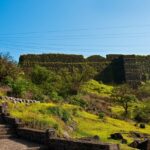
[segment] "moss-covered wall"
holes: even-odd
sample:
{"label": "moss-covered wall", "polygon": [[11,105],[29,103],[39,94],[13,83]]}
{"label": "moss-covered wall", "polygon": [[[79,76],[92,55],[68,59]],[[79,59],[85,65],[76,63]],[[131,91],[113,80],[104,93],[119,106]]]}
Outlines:
{"label": "moss-covered wall", "polygon": [[26,63],[30,63],[34,62],[35,63],[44,62],[42,63],[47,62],[45,63],[50,62],[62,62],[67,63],[80,62],[84,62],[85,60],[83,56],[81,55],[65,54],[41,54],[37,55],[33,54],[29,54],[27,55],[21,55],[19,59],[19,63],[22,64]]}
{"label": "moss-covered wall", "polygon": [[[26,71],[30,72],[33,66],[38,65],[43,66],[49,69],[54,71],[58,71],[63,68],[67,68],[70,70],[72,70],[72,68],[77,68],[81,69],[84,68],[85,65],[88,65],[94,68],[97,72],[95,79],[103,81],[105,83],[120,83],[124,82],[124,72],[123,68],[122,59],[120,59],[120,55],[107,55],[107,58],[105,58],[99,55],[94,55],[87,58],[85,58],[81,55],[77,55],[59,54],[43,54],[39,55],[27,54],[29,55],[24,55],[20,56],[19,63],[22,68]],[[119,72],[118,70],[119,68]]]}
{"label": "moss-covered wall", "polygon": [[123,56],[123,57],[125,73],[125,78],[126,82],[136,86],[136,85],[140,84],[141,80],[142,81],[150,80],[150,56],[142,56],[130,55],[127,55]]}
{"label": "moss-covered wall", "polygon": [[146,56],[126,55],[117,55],[113,54],[109,55],[108,54],[106,58],[97,55],[91,56],[85,59],[82,55],[77,55],[57,54],[48,54],[34,55],[28,54],[30,55],[24,55],[20,56],[19,64],[26,70],[30,71],[31,70],[33,66],[38,65],[43,66],[47,68],[52,70],[57,71],[63,68],[67,68],[71,71],[73,67],[81,69],[86,65],[92,66],[97,72],[97,75],[94,77],[98,80],[100,80],[106,83],[121,83],[126,82],[135,85],[139,84],[141,81],[145,81],[150,79],[150,56]]}

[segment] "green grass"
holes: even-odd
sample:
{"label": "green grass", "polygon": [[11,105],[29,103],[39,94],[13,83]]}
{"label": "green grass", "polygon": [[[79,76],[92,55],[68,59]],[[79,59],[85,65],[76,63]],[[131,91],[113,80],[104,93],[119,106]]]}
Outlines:
{"label": "green grass", "polygon": [[[136,110],[140,108],[142,108],[147,105],[147,102],[139,101],[138,102],[134,102],[129,109],[129,114],[131,115],[129,115],[131,119],[134,119],[134,115]],[[116,116],[120,117],[124,114],[124,110],[122,106],[114,104],[113,106],[112,104],[111,108],[110,106],[112,114],[114,114]]]}
{"label": "green grass", "polygon": [[91,80],[87,82],[80,87],[81,92],[88,93],[97,94],[95,95],[102,96],[110,96],[112,94],[113,86],[107,85],[94,80]]}
{"label": "green grass", "polygon": [[0,96],[5,96],[6,94],[0,87]]}
{"label": "green grass", "polygon": [[[118,143],[122,143],[119,141],[117,141],[109,139],[110,134],[117,132],[119,132],[123,134],[124,138],[128,140],[128,143],[132,142],[134,139],[127,134],[131,131],[137,131],[143,133],[150,133],[150,126],[146,124],[146,128],[144,129],[139,128],[135,126],[135,122],[121,120],[108,117],[104,117],[104,119],[100,119],[97,115],[92,114],[85,111],[78,106],[75,105],[65,104],[43,103],[26,105],[24,104],[15,104],[9,103],[9,111],[11,115],[11,116],[22,119],[23,123],[24,121],[28,126],[36,128],[45,129],[50,127],[54,127],[59,135],[62,136],[64,132],[68,132],[68,135],[73,138],[80,138],[82,137],[98,135],[103,142]],[[64,112],[68,114],[69,119],[65,122],[62,118]],[[124,150],[132,150],[127,145],[123,144],[121,144],[121,148]],[[76,126],[74,130],[70,130],[70,126],[75,122]],[[118,106],[117,111],[120,111],[120,108]]]}

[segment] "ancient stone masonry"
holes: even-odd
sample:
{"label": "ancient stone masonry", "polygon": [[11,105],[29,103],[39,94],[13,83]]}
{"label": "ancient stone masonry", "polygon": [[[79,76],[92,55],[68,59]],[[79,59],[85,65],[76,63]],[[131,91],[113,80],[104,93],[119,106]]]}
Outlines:
{"label": "ancient stone masonry", "polygon": [[0,96],[0,100],[10,101],[14,103],[28,103],[26,104],[31,103],[40,103],[40,101],[34,100],[24,99],[12,97],[4,96]]}
{"label": "ancient stone masonry", "polygon": [[[96,55],[85,58],[81,55],[73,55],[53,54],[47,54],[49,55],[43,54],[45,55],[26,55],[20,56],[20,60],[19,64],[25,71],[29,71],[33,66],[38,65],[43,66],[49,69],[56,70],[58,71],[62,68],[69,68],[70,70],[74,67],[82,69],[86,63],[86,65],[88,65],[92,66],[97,72],[97,76],[96,74],[95,79],[103,81],[105,83],[123,83],[125,82],[130,84],[134,86],[136,86],[142,82],[140,81],[145,81],[150,79],[150,56],[126,55],[110,54],[106,56],[106,58]],[[43,58],[47,58],[43,60]]]}
{"label": "ancient stone masonry", "polygon": [[124,56],[123,55],[124,66],[125,72],[125,76],[126,82],[132,84],[132,85],[136,85],[140,83],[141,81],[145,81],[150,79],[150,56],[142,56],[130,55],[126,56],[128,55]]}

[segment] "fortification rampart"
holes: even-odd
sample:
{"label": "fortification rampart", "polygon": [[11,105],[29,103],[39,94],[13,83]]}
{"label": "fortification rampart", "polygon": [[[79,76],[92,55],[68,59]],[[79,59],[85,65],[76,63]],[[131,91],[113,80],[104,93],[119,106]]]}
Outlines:
{"label": "fortification rampart", "polygon": [[123,56],[125,77],[126,82],[128,83],[136,86],[136,85],[140,84],[141,81],[145,81],[144,82],[147,80],[150,80],[150,56],[142,56],[130,55],[127,55]]}
{"label": "fortification rampart", "polygon": [[72,71],[72,68],[78,68],[81,70],[86,66],[84,65],[88,65],[94,68],[97,72],[96,79],[99,80],[103,81],[105,83],[122,83],[126,82],[133,85],[138,85],[141,81],[145,81],[150,79],[150,56],[143,56],[131,55],[111,54],[107,55],[106,58],[103,57],[99,55],[94,55],[87,58],[85,58],[81,55],[77,55],[57,54],[48,54],[34,55],[28,54],[30,55],[24,55],[20,56],[19,64],[24,68],[24,70],[30,71],[31,70],[33,66],[38,65],[43,66],[47,68],[52,70],[57,71],[63,68],[67,68]]}

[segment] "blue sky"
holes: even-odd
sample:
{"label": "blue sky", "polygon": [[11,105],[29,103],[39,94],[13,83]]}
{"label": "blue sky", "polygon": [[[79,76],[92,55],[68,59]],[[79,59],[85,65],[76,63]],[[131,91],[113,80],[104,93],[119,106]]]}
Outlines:
{"label": "blue sky", "polygon": [[82,54],[86,56],[96,54],[104,55],[112,53],[133,54],[150,54],[150,0],[0,0],[0,52],[9,52],[17,61],[20,54],[35,53],[67,53]]}

